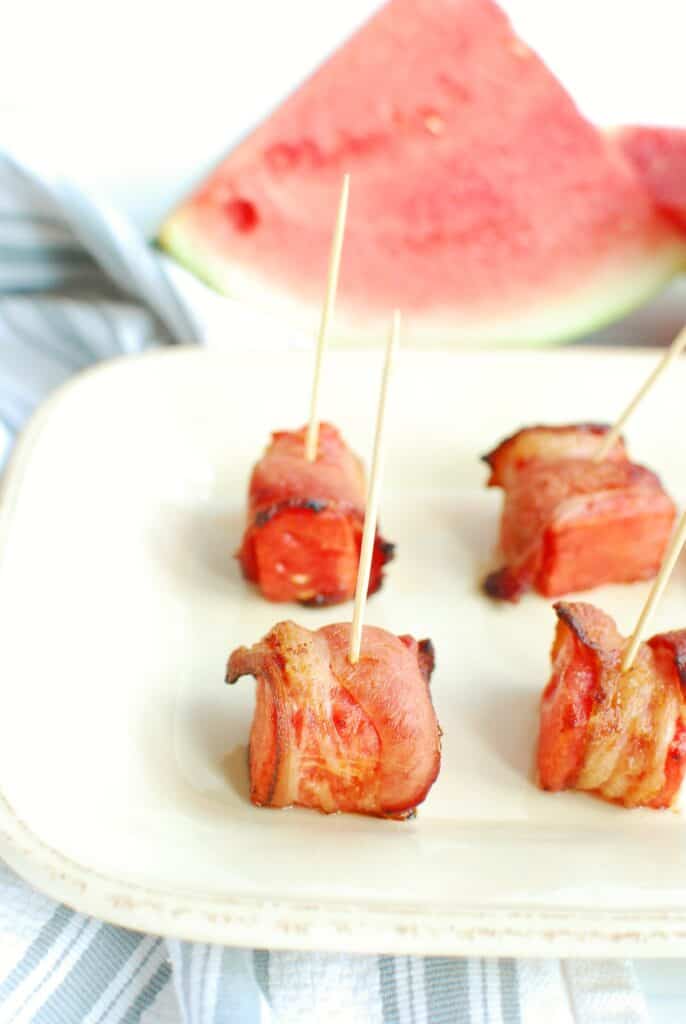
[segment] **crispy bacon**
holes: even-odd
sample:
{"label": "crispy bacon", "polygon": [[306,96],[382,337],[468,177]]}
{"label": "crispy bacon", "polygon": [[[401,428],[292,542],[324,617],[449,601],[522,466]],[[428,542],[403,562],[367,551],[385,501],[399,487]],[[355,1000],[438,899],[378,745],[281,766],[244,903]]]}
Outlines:
{"label": "crispy bacon", "polygon": [[[592,459],[609,427],[603,424],[584,423],[571,425],[539,425],[521,429],[501,442],[495,449],[482,458],[492,470],[487,485],[507,488],[520,470],[533,460],[555,461],[567,458]],[[623,439],[619,439],[608,454],[607,459],[625,460],[627,455]]]}
{"label": "crispy bacon", "polygon": [[504,567],[488,576],[483,587],[491,597],[514,601],[531,588],[548,597],[591,588],[609,582],[630,582],[653,577],[660,565],[674,523],[675,507],[654,473],[629,461],[623,442],[618,442],[606,458],[597,464],[591,459],[607,428],[590,425],[564,427],[538,427],[525,429],[507,440],[485,458],[492,470],[488,485],[504,487],[505,501],[501,522],[500,545],[505,561]]}
{"label": "crispy bacon", "polygon": [[260,642],[250,648],[240,647],[229,658],[226,680],[231,684],[246,673],[257,677],[256,704],[249,745],[251,800],[255,805],[277,807],[297,805],[329,812],[341,811],[396,818],[406,818],[424,800],[440,769],[440,732],[428,689],[435,658],[430,640],[419,643],[409,636],[399,637],[376,627],[364,627],[360,660],[353,666],[348,659],[351,624],[329,625],[313,632],[290,621],[278,623]]}
{"label": "crispy bacon", "polygon": [[539,783],[543,789],[555,791],[570,788],[594,792],[623,806],[670,807],[678,794],[686,769],[686,630],[657,635],[640,647],[631,669],[622,674],[621,661],[626,642],[617,630],[614,621],[602,611],[586,603],[557,603],[558,624],[551,654],[552,676],[542,696],[538,756]]}
{"label": "crispy bacon", "polygon": [[[345,443],[335,427],[321,422],[316,461],[310,462],[304,458],[306,430],[274,433],[269,448],[254,468],[249,488],[246,532],[238,555],[245,577],[259,585],[264,596],[271,601],[296,601],[307,604],[324,605],[349,600],[354,594],[363,528],[366,497],[365,475],[362,463]],[[376,534],[369,590],[372,594],[381,586],[383,565],[392,558],[394,547]]]}

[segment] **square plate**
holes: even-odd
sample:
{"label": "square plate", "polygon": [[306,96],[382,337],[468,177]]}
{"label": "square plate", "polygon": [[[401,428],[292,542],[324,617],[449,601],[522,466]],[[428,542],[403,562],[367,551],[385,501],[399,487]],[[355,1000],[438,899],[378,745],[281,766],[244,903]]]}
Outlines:
{"label": "square plate", "polygon": [[[399,545],[382,592],[369,601],[367,620],[396,632],[433,637],[439,659],[431,690],[444,733],[442,773],[415,821],[406,823],[253,808],[248,801],[245,753],[254,697],[249,679],[228,690],[222,683],[226,656],[235,645],[255,642],[277,619],[292,616],[310,628],[350,617],[351,606],[318,610],[269,605],[244,583],[231,556],[242,532],[247,477],[271,430],[303,422],[312,365],[306,353],[254,357],[181,348],[127,359],[85,374],[48,401],[23,436],[5,480],[0,516],[0,688],[0,852],[20,874],[61,901],[122,925],[199,940],[266,947],[495,955],[686,955],[686,824],[679,813],[623,810],[578,793],[544,794],[531,781],[538,700],[547,678],[554,619],[549,603],[532,595],[515,607],[493,605],[479,593],[479,581],[492,561],[501,496],[485,490],[479,454],[525,422],[612,419],[655,362],[655,353],[576,350],[550,353],[400,353],[388,415],[388,453],[382,507],[383,532]],[[680,363],[640,410],[630,428],[631,453],[660,472],[677,501],[686,499],[682,443],[686,364]],[[321,408],[359,452],[370,450],[382,353],[332,353],[327,362]],[[629,632],[647,592],[647,585],[606,587],[591,596]],[[684,626],[686,572],[682,562],[655,617],[655,630]]]}

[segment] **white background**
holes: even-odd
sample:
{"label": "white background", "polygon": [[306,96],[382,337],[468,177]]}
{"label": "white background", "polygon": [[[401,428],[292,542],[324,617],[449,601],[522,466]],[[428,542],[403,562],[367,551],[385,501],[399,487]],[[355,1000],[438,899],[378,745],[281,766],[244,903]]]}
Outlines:
{"label": "white background", "polygon": [[[10,0],[0,6],[0,144],[11,139],[110,195],[149,231],[153,229],[171,203],[378,5],[378,0],[196,0],[192,3],[155,0]],[[686,124],[686,0],[502,0],[520,31],[544,56],[569,87],[586,113],[600,122],[646,121]]]}
{"label": "white background", "polygon": [[[45,164],[57,167],[127,210],[146,231],[152,232],[166,210],[220,155],[245,133],[379,4],[376,0],[203,0],[180,4],[167,0],[24,0],[0,6],[0,145],[18,146]],[[638,121],[686,124],[686,0],[501,0],[522,35],[542,53],[589,116],[604,124]],[[640,968],[655,1014],[655,1021],[685,1021],[686,965],[676,962],[660,965],[645,964]]]}

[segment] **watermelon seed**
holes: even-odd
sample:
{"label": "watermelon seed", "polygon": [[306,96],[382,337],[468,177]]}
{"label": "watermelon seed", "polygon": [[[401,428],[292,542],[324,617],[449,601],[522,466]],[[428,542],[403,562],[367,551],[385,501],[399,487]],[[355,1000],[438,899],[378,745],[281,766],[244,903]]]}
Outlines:
{"label": "watermelon seed", "polygon": [[225,204],[225,210],[236,230],[246,233],[252,231],[257,225],[259,221],[258,213],[254,204],[248,200],[243,199],[239,197],[231,200]]}

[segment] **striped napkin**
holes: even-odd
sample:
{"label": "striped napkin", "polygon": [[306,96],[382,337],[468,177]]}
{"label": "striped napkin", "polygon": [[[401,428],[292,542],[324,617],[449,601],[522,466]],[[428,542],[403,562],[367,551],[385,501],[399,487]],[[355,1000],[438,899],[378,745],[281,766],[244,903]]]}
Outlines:
{"label": "striped napkin", "polygon": [[[34,891],[0,861],[0,1024],[298,1024],[607,1024],[644,1024],[649,1018],[630,963],[623,961],[490,960],[290,953],[231,949],[146,936],[88,918]],[[66,182],[35,175],[24,165],[0,154],[0,464],[29,414],[51,389],[90,363],[164,343],[201,340],[209,333],[192,295],[173,285],[158,257],[124,218]]]}

